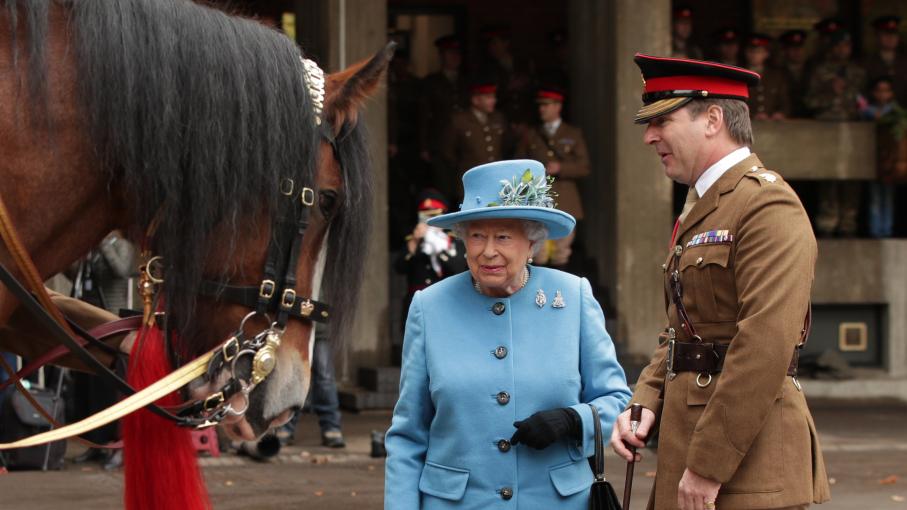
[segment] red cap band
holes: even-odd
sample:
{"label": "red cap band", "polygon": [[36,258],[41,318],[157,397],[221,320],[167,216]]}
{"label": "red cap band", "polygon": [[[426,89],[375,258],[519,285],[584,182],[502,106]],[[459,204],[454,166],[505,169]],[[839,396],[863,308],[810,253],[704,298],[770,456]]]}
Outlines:
{"label": "red cap band", "polygon": [[435,199],[427,198],[419,204],[419,211],[430,210],[446,210],[446,205],[442,202]]}
{"label": "red cap band", "polygon": [[488,94],[495,94],[497,86],[492,84],[490,85],[480,85],[471,87],[471,92],[473,95]]}
{"label": "red cap band", "polygon": [[644,93],[650,93],[680,90],[701,90],[706,91],[711,95],[738,97],[745,98],[749,97],[747,84],[741,81],[712,76],[669,76],[671,77],[650,78],[645,81]]}
{"label": "red cap band", "polygon": [[537,97],[538,99],[542,99],[553,100],[562,102],[564,99],[564,95],[560,93],[553,91],[548,91],[542,90],[538,92]]}

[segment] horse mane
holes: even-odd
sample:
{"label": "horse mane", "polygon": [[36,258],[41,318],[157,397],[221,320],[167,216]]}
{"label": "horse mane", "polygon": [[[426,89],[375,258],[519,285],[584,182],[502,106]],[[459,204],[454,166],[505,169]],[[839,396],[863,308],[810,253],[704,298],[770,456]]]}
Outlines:
{"label": "horse mane", "polygon": [[[136,222],[144,228],[158,215],[160,219],[151,249],[165,259],[168,306],[175,330],[188,332],[207,256],[229,261],[240,247],[241,235],[268,219],[273,226],[283,207],[291,206],[288,200],[279,200],[279,182],[286,177],[302,183],[314,183],[320,140],[300,58],[301,52],[292,40],[259,23],[185,0],[107,0],[67,2],[79,81],[78,98],[101,164],[112,182],[124,188]],[[361,258],[367,237],[371,178],[362,127],[352,126],[340,144],[346,201],[331,227],[327,261],[322,287],[333,307],[332,322],[345,324],[344,315],[354,309],[361,274],[348,270]],[[235,233],[228,253],[207,253],[210,232],[222,225],[230,225]],[[29,68],[45,67],[45,32],[29,30]],[[29,19],[46,17],[49,0],[24,1]],[[30,70],[30,94],[40,98],[41,91]],[[15,24],[16,0],[5,0]],[[223,281],[234,268],[225,265],[219,277]],[[40,28],[40,20],[28,25]]]}

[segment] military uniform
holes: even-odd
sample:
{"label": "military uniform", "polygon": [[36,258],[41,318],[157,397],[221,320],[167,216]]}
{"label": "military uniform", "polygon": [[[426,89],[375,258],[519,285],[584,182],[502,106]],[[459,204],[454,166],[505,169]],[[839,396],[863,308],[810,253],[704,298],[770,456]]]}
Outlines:
{"label": "military uniform", "polygon": [[751,116],[761,113],[771,116],[776,113],[782,113],[786,117],[791,115],[791,103],[787,80],[782,71],[775,68],[766,68],[762,74],[762,79],[758,85],[750,88],[750,98],[748,102]]}
{"label": "military uniform", "polygon": [[590,169],[588,153],[581,128],[561,122],[554,134],[549,136],[540,126],[527,131],[516,151],[516,156],[539,161],[545,164],[552,161],[560,162],[560,171],[555,177],[552,188],[557,194],[556,202],[558,208],[572,215],[578,220],[583,219],[584,215],[578,186],[576,181],[589,175]]}
{"label": "military uniform", "polygon": [[[715,504],[718,509],[779,509],[829,500],[829,488],[815,427],[799,384],[790,376],[808,313],[817,249],[810,222],[796,194],[776,172],[766,169],[756,155],[741,151],[680,219],[663,267],[667,326],[653,357],[640,376],[631,402],[641,404],[655,413],[659,430],[657,478],[648,509],[676,509],[679,483],[685,469],[721,484]],[[745,100],[757,73],[712,64],[637,55],[636,60],[646,79],[645,105],[637,114],[637,122],[647,122],[691,102],[690,94],[704,96],[719,90],[728,98]]]}
{"label": "military uniform", "polygon": [[872,54],[863,61],[863,66],[866,72],[866,77],[869,82],[882,77],[892,77],[895,95],[899,103],[903,104],[907,104],[907,55],[899,52],[894,59],[889,61],[882,58],[881,54],[877,52]]}
{"label": "military uniform", "polygon": [[427,75],[422,81],[421,105],[419,115],[419,138],[421,150],[430,154],[435,157],[439,154],[440,139],[444,130],[450,123],[453,113],[465,110],[468,98],[468,85],[461,73],[451,77],[441,71]]}
{"label": "military uniform", "polygon": [[495,112],[485,115],[479,115],[473,110],[454,113],[450,124],[443,134],[440,143],[440,150],[445,166],[441,191],[447,196],[459,198],[462,194],[460,179],[465,171],[478,165],[503,159],[509,138],[506,120],[501,113]]}

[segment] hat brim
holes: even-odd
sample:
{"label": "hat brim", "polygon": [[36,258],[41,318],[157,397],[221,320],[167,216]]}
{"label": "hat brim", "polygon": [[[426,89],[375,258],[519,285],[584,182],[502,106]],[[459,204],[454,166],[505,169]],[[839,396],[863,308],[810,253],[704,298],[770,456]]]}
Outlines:
{"label": "hat brim", "polygon": [[655,101],[642,107],[635,115],[634,122],[638,124],[646,123],[655,118],[672,112],[682,107],[692,100],[692,97],[672,97]]}
{"label": "hat brim", "polygon": [[429,219],[427,223],[431,226],[448,229],[453,227],[457,223],[488,219],[520,219],[541,222],[548,230],[548,239],[557,239],[565,237],[574,229],[576,221],[573,216],[567,213],[553,208],[522,206],[497,206],[472,209],[445,214]]}

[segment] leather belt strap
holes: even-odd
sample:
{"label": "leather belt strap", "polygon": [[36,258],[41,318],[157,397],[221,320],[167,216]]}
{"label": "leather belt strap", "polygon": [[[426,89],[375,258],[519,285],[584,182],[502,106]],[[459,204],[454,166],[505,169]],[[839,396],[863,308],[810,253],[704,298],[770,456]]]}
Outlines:
{"label": "leather belt strap", "polygon": [[[672,357],[668,362],[669,370],[675,372],[695,372],[703,374],[713,374],[721,372],[729,348],[729,344],[681,342],[673,341],[668,349]],[[797,364],[799,349],[795,349],[794,355],[788,368],[787,375],[793,377],[797,376]]]}
{"label": "leather belt strap", "polygon": [[[199,293],[212,298],[224,300],[256,309],[260,301],[261,287],[226,285],[211,281],[203,281],[200,286]],[[289,316],[318,322],[327,323],[330,317],[330,307],[325,303],[303,296],[294,295],[291,303],[287,303],[286,312]],[[283,298],[282,294],[274,292],[272,296],[266,300],[266,307],[262,313],[266,313],[277,307],[277,302]]]}

